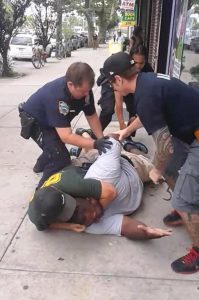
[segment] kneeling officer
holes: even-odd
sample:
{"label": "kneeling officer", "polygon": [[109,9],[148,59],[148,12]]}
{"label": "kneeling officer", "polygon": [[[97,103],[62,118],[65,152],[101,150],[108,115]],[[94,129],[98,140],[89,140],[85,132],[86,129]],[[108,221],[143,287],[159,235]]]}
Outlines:
{"label": "kneeling officer", "polygon": [[[19,111],[22,127],[21,132],[21,136],[27,139],[31,137],[39,146],[43,151],[39,157],[33,169],[35,173],[43,172],[43,176],[40,181],[37,188],[41,186],[48,177],[70,164],[70,155],[65,145],[66,143],[89,149],[95,148],[100,152],[106,152],[106,148],[110,148],[112,143],[106,139],[103,135],[100,123],[95,109],[92,88],[94,84],[94,72],[88,64],[80,62],[75,62],[68,69],[65,76],[48,83],[41,88],[29,98],[26,102],[19,105]],[[96,140],[88,139],[73,133],[71,129],[71,120],[82,111],[83,111],[92,130],[97,138]]]}

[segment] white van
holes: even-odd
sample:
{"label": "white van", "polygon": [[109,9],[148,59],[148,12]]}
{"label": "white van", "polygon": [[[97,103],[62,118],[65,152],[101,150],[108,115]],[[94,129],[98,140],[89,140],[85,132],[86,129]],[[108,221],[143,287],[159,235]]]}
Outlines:
{"label": "white van", "polygon": [[10,41],[10,55],[13,59],[18,58],[27,59],[31,59],[33,54],[32,51],[32,49],[35,43],[38,38],[35,36],[34,35],[21,33],[22,34],[18,34],[12,37]]}

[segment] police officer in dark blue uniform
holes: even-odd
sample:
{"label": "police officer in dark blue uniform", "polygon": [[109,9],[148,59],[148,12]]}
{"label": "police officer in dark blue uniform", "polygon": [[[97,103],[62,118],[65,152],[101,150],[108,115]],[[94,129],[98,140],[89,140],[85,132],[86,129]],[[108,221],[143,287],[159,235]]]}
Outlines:
{"label": "police officer in dark blue uniform", "polygon": [[175,173],[180,170],[179,176],[175,176],[177,180],[174,189],[172,197],[172,205],[182,219],[193,241],[193,245],[188,254],[174,261],[171,266],[176,273],[189,274],[199,271],[199,91],[189,86],[177,79],[164,74],[142,73],[137,73],[134,62],[127,53],[119,52],[111,56],[104,62],[103,71],[114,90],[124,96],[134,92],[136,112],[138,116],[133,123],[126,128],[120,131],[120,139],[124,138],[143,125],[149,134],[154,138],[157,148],[154,160],[154,167],[149,174],[151,179],[157,184],[163,175],[171,170]]}
{"label": "police officer in dark blue uniform", "polygon": [[[89,149],[95,148],[100,152],[106,152],[106,148],[110,148],[112,143],[103,135],[100,123],[95,109],[92,88],[94,84],[94,73],[91,67],[87,63],[78,62],[72,64],[68,69],[65,76],[48,83],[41,88],[30,97],[27,101],[19,106],[22,129],[20,134],[27,139],[31,137],[39,146],[43,151],[33,168],[34,172],[43,172],[43,176],[39,183],[37,188],[41,187],[44,181],[50,176],[71,163],[70,156],[65,144],[70,144]],[[71,120],[82,111],[83,111],[93,132],[97,139],[87,139],[79,135],[73,133],[71,129]]]}

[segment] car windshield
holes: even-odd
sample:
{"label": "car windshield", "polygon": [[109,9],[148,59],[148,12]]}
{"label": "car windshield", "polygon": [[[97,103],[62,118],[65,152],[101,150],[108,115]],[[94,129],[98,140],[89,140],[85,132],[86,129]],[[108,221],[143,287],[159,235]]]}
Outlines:
{"label": "car windshield", "polygon": [[14,36],[11,42],[12,45],[25,45],[23,46],[31,45],[32,43],[32,38],[30,37],[20,37],[16,36],[15,38]]}

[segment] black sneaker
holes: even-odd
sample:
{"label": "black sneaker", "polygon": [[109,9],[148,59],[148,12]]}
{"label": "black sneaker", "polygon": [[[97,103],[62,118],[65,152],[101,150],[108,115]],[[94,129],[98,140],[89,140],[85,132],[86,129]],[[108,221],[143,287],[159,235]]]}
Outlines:
{"label": "black sneaker", "polygon": [[178,259],[171,264],[171,268],[177,273],[186,274],[191,274],[196,272],[199,271],[199,252],[194,249],[194,246],[191,250],[190,248],[190,252],[184,256]]}
{"label": "black sneaker", "polygon": [[164,224],[168,226],[179,226],[183,224],[181,216],[180,216],[176,210],[173,210],[173,211],[164,217],[163,220]]}
{"label": "black sneaker", "polygon": [[86,131],[90,136],[91,138],[96,140],[97,139],[95,135],[91,129],[87,129]]}
{"label": "black sneaker", "polygon": [[148,153],[148,149],[144,144],[139,142],[135,142],[131,140],[127,139],[126,139],[122,141],[122,145],[125,151],[131,152],[129,151],[135,149],[140,151],[144,153],[145,154],[146,154]]}
{"label": "black sneaker", "polygon": [[35,173],[39,173],[43,172],[44,167],[42,166],[37,162],[36,162],[35,166],[33,168],[33,172]]}
{"label": "black sneaker", "polygon": [[81,135],[82,137],[83,133],[87,132],[87,130],[83,128],[77,128],[75,132],[77,135]]}
{"label": "black sneaker", "polygon": [[79,156],[81,152],[82,148],[76,147],[72,147],[69,152],[71,156],[79,157]]}

